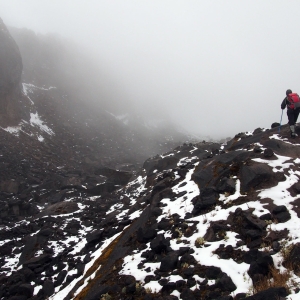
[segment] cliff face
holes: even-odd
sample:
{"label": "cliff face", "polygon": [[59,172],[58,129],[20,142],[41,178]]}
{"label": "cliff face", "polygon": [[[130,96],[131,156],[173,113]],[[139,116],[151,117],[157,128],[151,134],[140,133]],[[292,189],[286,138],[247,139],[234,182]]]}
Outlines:
{"label": "cliff face", "polygon": [[18,102],[22,99],[21,86],[21,77],[23,68],[21,55],[18,47],[16,43],[11,36],[9,32],[1,19],[0,20],[0,103],[1,107],[0,118],[1,125],[8,124],[13,124],[18,121],[20,112]]}

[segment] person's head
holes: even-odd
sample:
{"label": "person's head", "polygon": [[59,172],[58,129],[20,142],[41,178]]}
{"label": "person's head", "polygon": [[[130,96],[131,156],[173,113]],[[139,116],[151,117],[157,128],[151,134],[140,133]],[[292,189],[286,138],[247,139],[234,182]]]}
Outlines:
{"label": "person's head", "polygon": [[286,91],[286,95],[288,95],[292,93],[292,91],[293,90],[289,89]]}

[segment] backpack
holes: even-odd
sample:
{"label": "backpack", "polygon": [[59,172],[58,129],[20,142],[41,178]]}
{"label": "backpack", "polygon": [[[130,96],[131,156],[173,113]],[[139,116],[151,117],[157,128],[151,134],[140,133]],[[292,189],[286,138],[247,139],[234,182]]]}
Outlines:
{"label": "backpack", "polygon": [[296,93],[291,93],[287,95],[288,103],[289,101],[288,107],[291,109],[295,109],[300,108],[300,99],[298,94]]}

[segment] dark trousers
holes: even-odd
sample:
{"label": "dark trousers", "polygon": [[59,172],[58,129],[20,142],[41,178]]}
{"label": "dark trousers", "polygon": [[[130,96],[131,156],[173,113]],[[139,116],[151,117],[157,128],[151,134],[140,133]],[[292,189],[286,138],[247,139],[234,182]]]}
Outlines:
{"label": "dark trousers", "polygon": [[287,114],[289,122],[288,122],[290,126],[295,125],[295,124],[297,121],[299,114],[300,110],[299,109],[293,110],[295,109],[287,109]]}

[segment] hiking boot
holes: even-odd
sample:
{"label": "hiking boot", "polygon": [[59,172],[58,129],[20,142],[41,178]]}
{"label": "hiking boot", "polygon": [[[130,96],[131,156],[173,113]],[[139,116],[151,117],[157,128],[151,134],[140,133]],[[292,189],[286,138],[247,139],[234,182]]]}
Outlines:
{"label": "hiking boot", "polygon": [[295,129],[295,125],[291,125],[290,127],[291,133],[291,137],[294,138],[296,137]]}

